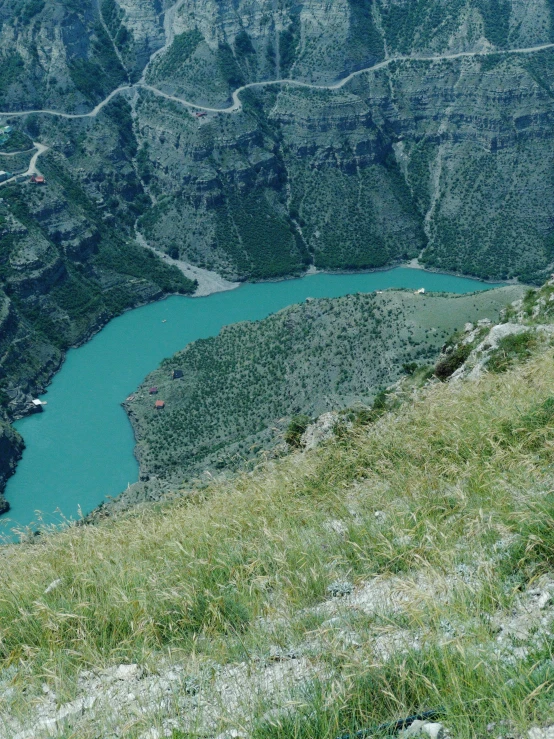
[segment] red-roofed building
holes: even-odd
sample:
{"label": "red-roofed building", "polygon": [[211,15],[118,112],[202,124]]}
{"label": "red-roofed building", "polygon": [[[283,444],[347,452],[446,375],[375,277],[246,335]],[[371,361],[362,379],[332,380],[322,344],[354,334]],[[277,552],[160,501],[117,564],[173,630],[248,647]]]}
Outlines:
{"label": "red-roofed building", "polygon": [[155,406],[154,406],[156,410],[160,410],[165,408],[165,402],[161,400],[158,400],[155,402]]}

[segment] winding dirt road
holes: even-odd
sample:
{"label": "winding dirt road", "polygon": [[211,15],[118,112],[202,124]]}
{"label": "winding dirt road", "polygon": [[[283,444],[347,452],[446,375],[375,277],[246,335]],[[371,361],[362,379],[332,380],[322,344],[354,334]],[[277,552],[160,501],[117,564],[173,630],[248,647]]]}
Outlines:
{"label": "winding dirt road", "polygon": [[[0,183],[0,187],[15,181],[20,178],[25,177],[30,177],[34,175],[40,175],[37,165],[38,157],[48,150],[48,147],[38,142],[32,142],[36,150],[30,161],[26,172],[15,175]],[[25,152],[16,152],[13,154],[22,153],[27,153]]]}
{"label": "winding dirt road", "polygon": [[50,115],[70,119],[75,119],[92,117],[96,117],[101,110],[109,103],[112,98],[122,92],[138,86],[138,85],[127,85],[121,86],[112,91],[107,97],[88,113],[74,114],[70,114],[62,112],[45,109],[36,109],[21,111],[12,111],[0,112],[0,116],[6,117],[25,116],[33,114],[39,114]]}
{"label": "winding dirt road", "polygon": [[[180,104],[188,108],[207,112],[231,114],[242,110],[240,95],[244,90],[268,86],[287,85],[317,90],[339,90],[355,78],[364,74],[382,69],[396,62],[418,61],[423,62],[436,62],[466,58],[497,55],[530,54],[549,49],[554,48],[554,43],[525,48],[502,50],[487,50],[428,56],[401,56],[391,57],[372,66],[351,73],[335,83],[328,85],[318,85],[287,78],[249,83],[238,88],[232,94],[232,104],[225,108],[208,107],[164,92],[145,82],[146,71],[156,57],[164,52],[173,41],[172,21],[173,15],[184,0],[178,0],[176,4],[167,11],[164,23],[166,43],[153,54],[146,66],[140,81],[134,84],[123,85],[116,88],[103,100],[87,113],[74,114],[46,109],[35,109],[20,111],[0,111],[0,116],[9,117],[22,117],[32,114],[50,115],[67,119],[94,118],[117,94],[138,89],[144,89],[155,95]],[[49,147],[34,141],[36,152],[33,156],[25,176],[39,173],[36,167],[38,159]],[[14,181],[17,177],[13,177],[0,184],[4,185]]]}
{"label": "winding dirt road", "polygon": [[[339,90],[353,79],[364,74],[382,69],[396,62],[418,61],[423,62],[437,62],[465,58],[491,56],[495,55],[530,54],[549,49],[554,48],[554,42],[533,47],[503,50],[487,50],[428,56],[400,56],[392,57],[369,67],[353,72],[335,83],[328,85],[318,85],[287,78],[249,83],[238,88],[232,93],[232,105],[225,108],[217,108],[201,105],[185,99],[165,93],[144,81],[144,73],[142,80],[134,84],[121,86],[112,91],[109,95],[88,113],[73,114],[45,109],[18,111],[0,111],[0,116],[9,117],[37,114],[50,115],[70,119],[96,117],[101,110],[108,104],[113,97],[123,92],[138,89],[144,89],[156,95],[175,102],[189,108],[209,112],[230,114],[242,110],[240,95],[244,90],[268,86],[287,85],[317,90]],[[166,45],[152,55],[151,60],[166,49]]]}
{"label": "winding dirt road", "polygon": [[[166,43],[151,56],[139,82],[120,86],[115,89],[103,100],[87,113],[68,113],[46,109],[38,109],[18,111],[0,111],[0,117],[22,117],[32,114],[48,115],[69,119],[95,118],[114,97],[123,92],[144,89],[155,95],[182,105],[188,108],[207,112],[231,114],[238,112],[242,109],[240,94],[246,89],[280,85],[287,85],[316,90],[339,90],[356,77],[385,68],[393,63],[414,61],[425,62],[437,62],[465,58],[490,56],[494,55],[531,54],[554,48],[554,42],[533,47],[495,51],[487,50],[428,56],[403,56],[391,57],[374,65],[351,73],[335,83],[328,85],[318,85],[289,78],[249,83],[238,88],[232,93],[232,104],[225,108],[208,107],[164,92],[146,82],[147,70],[155,59],[165,51],[172,42],[174,37],[172,20],[176,12],[185,0],[179,0],[165,13],[164,24]],[[199,289],[196,295],[206,295],[219,290],[233,289],[239,284],[228,282],[219,276],[179,260],[173,260],[153,248],[141,237],[138,241],[144,246],[155,251],[160,257],[177,266],[188,277],[199,281]],[[36,151],[30,160],[28,170],[23,174],[16,175],[1,183],[0,187],[8,184],[20,178],[40,174],[37,165],[39,157],[50,148],[38,142],[33,142]]]}

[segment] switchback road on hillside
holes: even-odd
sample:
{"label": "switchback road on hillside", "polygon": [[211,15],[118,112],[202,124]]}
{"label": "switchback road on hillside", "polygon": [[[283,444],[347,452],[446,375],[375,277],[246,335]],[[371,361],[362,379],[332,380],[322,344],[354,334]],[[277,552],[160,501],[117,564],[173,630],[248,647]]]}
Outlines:
{"label": "switchback road on hillside", "polygon": [[[37,167],[37,162],[40,155],[47,151],[49,147],[37,142],[32,142],[36,150],[29,163],[27,171],[14,176],[0,183],[0,187],[15,181],[21,177],[30,177],[34,175],[39,175],[40,173]],[[14,152],[17,153],[27,153],[25,152]]]}
{"label": "switchback road on hillside", "polygon": [[101,110],[108,104],[113,97],[124,91],[133,89],[133,85],[124,85],[115,89],[102,101],[88,113],[72,114],[46,109],[36,109],[21,111],[8,111],[4,112],[0,111],[0,116],[6,117],[25,116],[33,114],[42,114],[71,119],[75,119],[92,117],[96,117]]}
{"label": "switchback road on hillside", "polygon": [[176,96],[170,95],[143,81],[118,87],[88,113],[73,114],[45,109],[39,109],[20,111],[0,111],[0,116],[9,117],[37,114],[51,115],[68,119],[93,118],[108,104],[113,97],[123,92],[138,89],[144,89],[156,95],[177,103],[189,108],[209,112],[230,114],[242,110],[240,95],[244,90],[268,86],[288,85],[317,90],[337,90],[343,87],[356,77],[364,74],[382,69],[396,62],[436,62],[466,58],[500,55],[523,54],[530,54],[549,49],[554,48],[554,42],[533,47],[502,50],[487,50],[428,56],[401,56],[391,57],[372,66],[351,73],[337,82],[327,85],[318,85],[288,78],[248,83],[236,89],[232,94],[232,105],[225,108],[217,108],[201,105]]}

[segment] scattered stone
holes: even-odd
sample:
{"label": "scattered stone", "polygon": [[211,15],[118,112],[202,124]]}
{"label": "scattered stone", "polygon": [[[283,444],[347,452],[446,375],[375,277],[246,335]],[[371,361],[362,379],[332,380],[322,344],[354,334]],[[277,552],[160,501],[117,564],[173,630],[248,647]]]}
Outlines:
{"label": "scattered stone", "polygon": [[349,595],[353,592],[354,588],[353,584],[347,581],[336,581],[327,587],[327,593],[334,598],[340,597],[344,597]]}
{"label": "scattered stone", "polygon": [[[200,688],[200,683],[196,678],[192,676],[185,677],[184,686],[184,690],[187,695],[194,696],[199,692]],[[175,678],[172,677],[169,679],[178,679],[176,675]]]}
{"label": "scattered stone", "polygon": [[50,583],[47,587],[44,592],[45,595],[48,594],[54,590],[61,585],[62,581],[63,580],[59,578]]}
{"label": "scattered stone", "polygon": [[343,538],[347,536],[348,532],[348,528],[347,524],[343,521],[336,519],[332,519],[324,524],[325,529],[330,533],[333,533]]}
{"label": "scattered stone", "polygon": [[58,721],[71,717],[82,715],[89,709],[93,707],[96,701],[96,696],[91,696],[87,697],[81,698],[61,706],[58,711],[56,717]]}
{"label": "scattered stone", "polygon": [[430,722],[423,725],[421,730],[423,734],[425,734],[432,739],[442,739],[445,733],[444,726],[440,723]]}
{"label": "scattered stone", "polygon": [[281,648],[274,646],[270,646],[269,660],[271,661],[278,662],[295,659],[298,659],[300,655],[292,650],[282,650]]}
{"label": "scattered stone", "polygon": [[140,735],[139,739],[161,739],[162,735],[162,734],[159,729],[155,728],[151,728],[144,733]]}
{"label": "scattered stone", "polygon": [[533,727],[527,732],[528,739],[554,739],[554,725],[542,728],[538,727]]}
{"label": "scattered stone", "polygon": [[135,679],[139,679],[143,674],[143,669],[139,665],[135,664],[122,664],[113,669],[112,675],[114,679],[125,681]]}
{"label": "scattered stone", "polygon": [[528,592],[529,594],[534,601],[537,607],[542,610],[550,603],[552,599],[552,595],[549,591],[545,590],[536,589]]}
{"label": "scattered stone", "polygon": [[442,739],[445,733],[443,724],[439,723],[429,722],[421,720],[416,720],[411,724],[409,728],[402,732],[402,736],[406,739],[409,737],[417,737],[426,736],[432,739]]}
{"label": "scattered stone", "polygon": [[422,720],[415,720],[408,728],[401,732],[402,737],[406,738],[411,737],[415,737],[420,735],[422,727],[425,722]]}

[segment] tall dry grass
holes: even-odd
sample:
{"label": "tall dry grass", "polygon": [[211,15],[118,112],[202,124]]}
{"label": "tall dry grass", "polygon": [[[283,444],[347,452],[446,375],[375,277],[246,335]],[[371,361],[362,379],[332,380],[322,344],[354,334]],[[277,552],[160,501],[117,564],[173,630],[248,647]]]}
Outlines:
{"label": "tall dry grass", "polygon": [[[521,727],[548,714],[551,677],[542,685],[533,670],[551,657],[548,642],[515,666],[492,658],[489,645],[495,640],[487,617],[507,607],[521,588],[551,566],[554,555],[554,503],[551,499],[554,423],[549,411],[554,391],[554,364],[551,348],[503,375],[487,375],[477,382],[432,386],[414,401],[370,426],[359,427],[317,450],[268,464],[231,482],[187,495],[158,507],[143,507],[97,526],[73,527],[24,546],[5,546],[0,578],[0,658],[4,667],[15,665],[32,679],[56,681],[61,694],[71,695],[72,674],[81,669],[125,661],[146,662],[170,651],[174,660],[203,654],[222,663],[267,655],[271,643],[298,644],[320,630],[323,619],[315,606],[327,598],[327,587],[336,580],[366,581],[375,576],[399,576],[417,593],[419,577],[452,590],[445,600],[424,587],[402,615],[404,631],[425,636],[417,649],[401,650],[387,662],[377,661],[371,647],[372,634],[400,625],[361,616],[354,626],[368,640],[354,650],[334,643],[313,658],[328,666],[329,680],[313,683],[288,714],[276,721],[257,721],[255,735],[261,737],[332,737],[345,728],[375,723],[429,706],[441,705],[460,735],[477,735],[489,721],[507,717]],[[452,587],[447,577],[461,566],[472,567],[476,577],[468,586]],[[445,642],[444,620],[459,625]],[[342,524],[338,534],[328,523],[335,520]]]}

